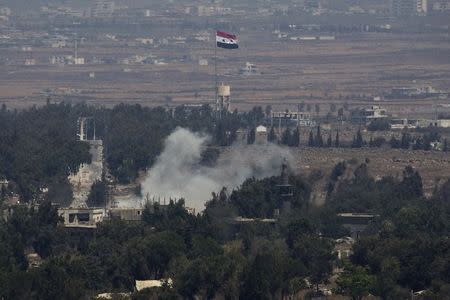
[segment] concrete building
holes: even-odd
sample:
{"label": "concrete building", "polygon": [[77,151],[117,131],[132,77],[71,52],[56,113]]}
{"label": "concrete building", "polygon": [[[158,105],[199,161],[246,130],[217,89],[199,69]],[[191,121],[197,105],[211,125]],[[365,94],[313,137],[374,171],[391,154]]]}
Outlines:
{"label": "concrete building", "polygon": [[95,2],[95,6],[93,12],[93,16],[95,17],[104,18],[108,18],[112,17],[113,14],[115,9],[115,4],[113,1],[97,0]]}
{"label": "concrete building", "polygon": [[392,88],[390,93],[388,96],[391,98],[409,98],[420,97],[424,97],[438,93],[432,86],[423,86],[421,87],[408,87]]}
{"label": "concrete building", "polygon": [[392,130],[401,130],[405,128],[412,129],[416,128],[417,126],[417,120],[410,120],[405,118],[403,119],[391,119],[390,121],[390,125]]}
{"label": "concrete building", "polygon": [[135,38],[136,42],[142,45],[153,45],[154,43],[154,39],[152,38]]}
{"label": "concrete building", "polygon": [[57,65],[63,65],[67,64],[68,59],[67,56],[50,56],[49,59],[49,63],[53,65],[59,64]]}
{"label": "concrete building", "polygon": [[97,140],[95,136],[95,122],[93,125],[93,133],[91,132],[92,137],[88,137],[89,129],[89,124],[92,124],[94,120],[91,118],[80,118],[78,122],[78,131],[77,136],[80,142],[86,142],[90,144],[91,163],[87,164],[82,164],[76,174],[71,174],[68,179],[72,187],[73,193],[73,199],[71,207],[79,208],[86,207],[86,202],[94,182],[101,180],[103,172],[103,144],[102,140]]}
{"label": "concrete building", "polygon": [[336,253],[338,259],[341,260],[349,258],[352,253],[353,255],[353,246],[355,242],[354,238],[348,237],[344,237],[335,240],[334,253]]}
{"label": "concrete building", "polygon": [[109,215],[111,219],[118,219],[126,221],[141,221],[144,208],[111,208],[109,211]]}
{"label": "concrete building", "polygon": [[64,40],[58,40],[51,42],[51,47],[54,48],[62,48],[66,47],[66,41]]}
{"label": "concrete building", "polygon": [[370,106],[370,107],[362,109],[357,109],[352,111],[351,114],[351,118],[353,122],[358,123],[366,123],[370,122],[374,120],[384,119],[388,118],[386,109],[382,108],[378,106]]}
{"label": "concrete building", "polygon": [[75,57],[73,60],[73,64],[76,65],[84,65],[85,63],[85,59],[82,57]]}
{"label": "concrete building", "polygon": [[286,110],[281,112],[271,112],[271,126],[279,127],[284,126],[295,126],[308,127],[312,127],[316,126],[316,122],[312,118],[310,113],[304,112]]}
{"label": "concrete building", "polygon": [[49,59],[49,63],[53,65],[84,65],[85,63],[85,58],[81,57],[77,57],[70,55],[66,55],[64,56],[50,56]]}
{"label": "concrete building", "polygon": [[32,66],[36,65],[36,60],[32,58],[27,58],[29,59],[25,59],[24,65],[27,66]]}
{"label": "concrete building", "polygon": [[210,16],[214,15],[215,10],[213,6],[205,6],[201,5],[197,7],[197,15],[200,16]]}
{"label": "concrete building", "polygon": [[319,0],[305,0],[303,1],[304,5],[304,9],[309,10],[311,10],[318,9],[320,6]]}
{"label": "concrete building", "polygon": [[206,59],[201,58],[200,60],[199,58],[199,63],[198,61],[199,66],[208,66],[208,60]]}
{"label": "concrete building", "polygon": [[101,208],[59,208],[58,211],[59,216],[63,218],[65,227],[75,227],[92,228],[96,228],[97,223],[102,222],[104,218],[105,214],[105,210]]}
{"label": "concrete building", "polygon": [[446,128],[450,128],[450,120],[448,119],[439,119],[435,120],[425,119],[420,119],[416,120],[417,127],[423,127],[421,128],[428,127],[435,127]]}
{"label": "concrete building", "polygon": [[416,11],[416,0],[392,0],[391,14],[396,17],[406,17],[414,15]]}
{"label": "concrete building", "polygon": [[337,216],[341,224],[345,227],[350,230],[351,235],[353,239],[358,239],[363,233],[366,228],[379,217],[379,215],[360,213],[338,213]]}
{"label": "concrete building", "polygon": [[267,127],[261,125],[257,127],[256,126],[255,135],[255,143],[258,144],[263,144],[267,143],[268,132]]}
{"label": "concrete building", "polygon": [[239,73],[241,75],[247,76],[259,74],[258,69],[256,65],[249,62],[246,62],[244,66],[240,68]]}
{"label": "concrete building", "polygon": [[161,287],[166,284],[168,285],[168,287],[172,288],[173,284],[172,278],[171,280],[170,278],[166,280],[162,279],[158,280],[137,280],[135,281],[135,285],[136,291],[140,291],[144,289],[147,289],[157,287]]}

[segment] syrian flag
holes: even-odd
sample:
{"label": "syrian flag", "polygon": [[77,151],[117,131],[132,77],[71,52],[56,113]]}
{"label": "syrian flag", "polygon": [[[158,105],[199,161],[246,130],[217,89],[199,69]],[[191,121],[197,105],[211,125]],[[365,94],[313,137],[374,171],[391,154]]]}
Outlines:
{"label": "syrian flag", "polygon": [[216,39],[217,47],[228,49],[237,49],[238,47],[238,41],[236,35],[235,35],[220,31],[217,31],[216,34]]}

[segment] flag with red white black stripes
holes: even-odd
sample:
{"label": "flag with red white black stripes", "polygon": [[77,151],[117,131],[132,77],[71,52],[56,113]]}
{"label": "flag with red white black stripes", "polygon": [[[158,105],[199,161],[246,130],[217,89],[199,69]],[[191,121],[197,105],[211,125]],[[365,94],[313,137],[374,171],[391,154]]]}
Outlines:
{"label": "flag with red white black stripes", "polygon": [[228,49],[235,49],[239,48],[238,43],[238,41],[236,35],[235,35],[220,31],[216,31],[216,39],[217,47]]}

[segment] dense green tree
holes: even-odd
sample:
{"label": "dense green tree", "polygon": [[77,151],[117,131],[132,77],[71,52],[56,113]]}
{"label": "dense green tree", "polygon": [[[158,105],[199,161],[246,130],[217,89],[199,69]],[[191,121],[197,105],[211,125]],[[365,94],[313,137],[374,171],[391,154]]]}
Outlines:
{"label": "dense green tree", "polygon": [[408,149],[410,148],[411,140],[412,140],[410,134],[406,132],[403,132],[402,134],[401,143],[400,147],[403,149]]}
{"label": "dense green tree", "polygon": [[377,119],[371,122],[370,122],[367,128],[370,131],[385,131],[390,129],[390,127],[389,120],[385,119]]}
{"label": "dense green tree", "polygon": [[247,138],[247,144],[254,144],[255,140],[256,132],[254,127],[252,127],[249,132]]}
{"label": "dense green tree", "polygon": [[277,136],[276,136],[274,127],[272,126],[269,132],[268,137],[268,142],[270,142],[275,143],[277,139]]}
{"label": "dense green tree", "polygon": [[314,138],[312,130],[311,130],[309,134],[308,145],[309,147],[313,147],[315,145],[314,140]]}
{"label": "dense green tree", "polygon": [[423,190],[422,179],[418,171],[414,171],[414,169],[410,166],[406,166],[403,172],[403,179],[401,184],[402,190],[406,198],[407,197],[419,197],[423,196]]}
{"label": "dense green tree", "polygon": [[277,293],[281,287],[284,270],[286,267],[283,257],[276,253],[272,253],[258,253],[251,263],[246,273],[246,278],[244,281],[241,293],[240,298],[245,299],[272,299],[276,298]]}
{"label": "dense green tree", "polygon": [[332,147],[332,142],[331,131],[328,137],[326,145],[328,148]]}
{"label": "dense green tree", "polygon": [[348,295],[354,300],[360,300],[364,297],[369,295],[370,291],[373,289],[375,282],[375,277],[369,274],[369,273],[364,267],[358,266],[350,266],[352,265],[346,267],[344,273],[340,275],[337,281],[337,289],[341,294]]}
{"label": "dense green tree", "polygon": [[401,146],[401,141],[397,139],[393,136],[392,135],[390,142],[390,144],[391,148],[395,149],[399,149]]}
{"label": "dense green tree", "polygon": [[292,135],[291,131],[289,127],[287,127],[283,133],[283,134],[281,138],[281,144],[286,145],[290,145],[292,140]]}
{"label": "dense green tree", "polygon": [[97,181],[93,183],[93,184],[87,200],[87,205],[90,207],[105,207],[106,205],[107,193],[107,187],[104,181]]}
{"label": "dense green tree", "polygon": [[361,129],[359,128],[356,134],[356,135],[353,140],[352,144],[352,148],[359,148],[363,147],[364,143],[363,137],[362,136]]}
{"label": "dense green tree", "polygon": [[336,108],[337,110],[336,105],[337,104],[332,103],[331,105],[330,103],[330,112],[336,112]]}
{"label": "dense green tree", "polygon": [[376,138],[370,141],[369,144],[370,147],[382,147],[386,142],[386,140],[382,137],[376,137]]}
{"label": "dense green tree", "polygon": [[334,146],[337,148],[340,147],[339,135],[339,131],[336,131],[336,134]]}
{"label": "dense green tree", "polygon": [[294,147],[298,147],[300,144],[300,135],[299,128],[298,126],[293,130],[292,134],[291,141],[289,146]]}
{"label": "dense green tree", "polygon": [[323,147],[323,140],[321,132],[321,129],[320,124],[317,128],[316,138],[315,138],[314,142],[314,146],[319,147]]}

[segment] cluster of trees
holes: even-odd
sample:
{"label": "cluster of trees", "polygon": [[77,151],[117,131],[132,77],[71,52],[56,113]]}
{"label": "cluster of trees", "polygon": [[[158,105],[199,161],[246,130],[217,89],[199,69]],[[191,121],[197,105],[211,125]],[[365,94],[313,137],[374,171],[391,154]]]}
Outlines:
{"label": "cluster of trees", "polygon": [[366,128],[370,131],[384,131],[389,130],[391,126],[390,125],[389,120],[386,118],[382,118],[384,119],[377,119],[369,123],[368,127]]}
{"label": "cluster of trees", "polygon": [[62,104],[60,105],[48,105],[42,108],[32,108],[18,112],[8,110],[4,104],[0,110],[0,178],[5,178],[11,181],[11,192],[17,193],[27,201],[36,200],[42,194],[42,190],[47,188],[51,191],[46,195],[51,200],[58,199],[66,199],[71,197],[66,176],[77,171],[80,163],[90,162],[89,145],[75,142],[77,119],[85,108]]}
{"label": "cluster of trees", "polygon": [[[390,146],[397,149],[399,148],[403,149],[424,150],[428,151],[432,149],[431,143],[436,142],[441,142],[441,137],[439,133],[435,131],[431,131],[423,134],[422,136],[414,137],[408,132],[403,132],[401,138],[399,139],[392,137],[390,141]],[[447,139],[443,139],[443,145],[442,149],[445,153],[448,151],[448,144]]]}
{"label": "cluster of trees", "polygon": [[[350,234],[340,224],[336,216],[337,212],[365,212],[379,215],[354,246],[354,253],[343,265],[345,271],[337,281],[336,292],[351,296],[357,299],[370,293],[388,299],[404,299],[414,290],[426,289],[430,296],[443,297],[449,292],[450,245],[447,237],[450,231],[450,180],[437,188],[432,198],[424,199],[420,173],[407,166],[401,180],[388,177],[376,181],[369,175],[367,163],[340,162],[330,175],[326,204],[319,207],[309,203],[311,188],[317,178],[290,175],[290,182],[293,186],[292,213],[281,217],[276,223],[258,222],[238,223],[234,217],[269,218],[280,205],[277,185],[280,181],[279,176],[259,180],[251,178],[230,193],[225,189],[213,195],[202,215],[193,215],[186,212],[183,200],[172,202],[166,207],[155,204],[144,209],[142,222],[130,223],[114,219],[100,223],[91,236],[72,236],[58,224],[58,215],[49,202],[44,202],[38,209],[17,207],[8,221],[0,220],[0,299],[79,299],[107,291],[132,292],[135,280],[171,278],[174,285],[133,293],[133,299],[191,299],[195,298],[211,299],[216,296],[232,299],[278,299],[293,295],[313,284],[312,294],[319,283],[327,282],[334,267],[340,264],[333,253],[334,239]],[[29,266],[25,254],[35,250],[44,260],[38,268]],[[101,184],[95,190],[101,190]]]}
{"label": "cluster of trees", "polygon": [[[354,253],[345,265],[345,271],[340,277],[337,284],[337,292],[351,296],[356,300],[369,294],[377,295],[385,299],[406,299],[411,296],[411,291],[427,290],[426,294],[432,299],[445,299],[450,289],[450,266],[449,262],[450,252],[448,237],[450,230],[450,204],[448,195],[450,186],[450,179],[436,190],[432,198],[424,199],[421,176],[409,166],[405,168],[402,180],[386,177],[376,181],[368,175],[366,164],[352,165],[346,162],[338,164],[334,170],[326,203],[335,211],[348,212],[369,212],[380,216],[368,229],[366,233],[354,246]],[[350,168],[353,172],[353,176],[341,176]]]}
{"label": "cluster of trees", "polygon": [[[37,209],[16,208],[8,221],[0,221],[0,299],[79,299],[107,291],[133,291],[135,280],[173,278],[173,288],[165,287],[133,294],[134,299],[147,299],[152,296],[159,299],[203,298],[210,299],[219,295],[228,298],[256,299],[279,298],[283,295],[294,294],[306,286],[304,279],[308,277],[312,283],[317,284],[324,281],[331,273],[334,256],[332,252],[332,239],[321,237],[312,222],[306,218],[289,219],[281,225],[257,223],[245,225],[234,224],[235,213],[250,216],[262,217],[271,215],[277,199],[275,185],[280,179],[275,177],[261,180],[250,179],[228,197],[225,190],[213,196],[203,215],[192,215],[186,212],[183,200],[172,202],[165,208],[157,204],[146,207],[141,223],[129,223],[117,220],[100,223],[91,238],[76,238],[57,225],[58,219],[56,211],[47,201]],[[303,177],[293,176],[291,180],[298,191],[294,196],[294,209],[304,207],[310,184]],[[39,267],[30,267],[24,253],[35,251],[45,260]]]}

